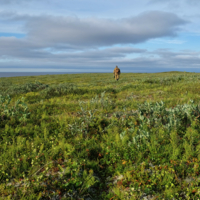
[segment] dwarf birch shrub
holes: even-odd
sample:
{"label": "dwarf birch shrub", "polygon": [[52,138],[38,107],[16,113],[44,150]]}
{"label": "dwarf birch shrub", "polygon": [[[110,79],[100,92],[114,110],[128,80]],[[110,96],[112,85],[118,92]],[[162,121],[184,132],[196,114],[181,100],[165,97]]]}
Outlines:
{"label": "dwarf birch shrub", "polygon": [[6,123],[6,120],[8,120],[12,118],[14,118],[20,122],[26,122],[28,117],[30,114],[30,113],[27,106],[24,101],[24,98],[19,99],[16,101],[14,106],[10,106],[11,101],[11,97],[9,95],[5,96],[0,95],[0,120],[2,125]]}
{"label": "dwarf birch shrub", "polygon": [[80,92],[77,88],[77,86],[73,84],[68,83],[65,83],[61,84],[58,85],[54,84],[51,85],[47,88],[46,88],[40,92],[40,95],[46,98],[50,98],[51,97],[64,95],[71,94],[75,94]]}
{"label": "dwarf birch shrub", "polygon": [[183,126],[185,127],[191,125],[193,119],[194,121],[195,117],[198,117],[200,113],[200,109],[199,105],[195,105],[193,101],[190,101],[190,104],[178,105],[172,108],[167,109],[165,106],[164,102],[160,101],[162,102],[150,103],[146,102],[143,104],[139,105],[138,110],[138,115],[141,124],[144,123],[148,124],[151,127],[158,127],[163,125],[168,131],[172,130],[175,126],[175,128],[180,128]]}
{"label": "dwarf birch shrub", "polygon": [[20,94],[24,94],[29,92],[33,92],[42,90],[48,87],[48,85],[46,84],[41,83],[37,81],[34,82],[36,83],[27,83],[20,85],[14,85],[8,86],[6,90],[2,92],[0,92],[4,95],[8,94],[6,95],[14,96]]}
{"label": "dwarf birch shrub", "polygon": [[105,91],[100,94],[100,98],[99,95],[97,95],[89,101],[85,102],[87,101],[79,101],[79,105],[81,109],[81,110],[83,113],[90,111],[88,112],[93,113],[96,111],[94,110],[101,109],[107,109],[107,111],[110,107],[113,108],[114,104],[114,103],[110,98],[105,96],[106,92]]}
{"label": "dwarf birch shrub", "polygon": [[[185,78],[182,74],[181,76],[172,77],[156,78],[149,78],[141,80],[143,81],[143,83],[155,84],[166,85],[173,85],[171,84],[175,83],[185,80]],[[189,80],[188,78],[187,80]]]}
{"label": "dwarf birch shrub", "polygon": [[10,81],[1,81],[0,84],[0,94],[6,94],[6,90],[10,87],[12,86],[12,82]]}
{"label": "dwarf birch shrub", "polygon": [[97,134],[104,133],[106,129],[106,126],[108,126],[108,121],[106,120],[101,119],[98,115],[98,117],[95,116],[97,108],[98,109],[108,109],[113,106],[113,102],[108,99],[110,98],[106,97],[105,96],[105,91],[101,94],[100,99],[97,94],[94,99],[93,97],[92,100],[88,101],[89,102],[83,101],[79,101],[79,104],[81,111],[77,112],[80,116],[81,117],[72,124],[68,124],[68,127],[71,133],[71,135],[80,134],[80,133],[84,135],[85,138],[88,134],[90,132]]}
{"label": "dwarf birch shrub", "polygon": [[[159,102],[154,103],[150,102],[145,102],[138,106],[138,111],[135,117],[136,119],[136,124],[129,122],[130,129],[128,130],[135,133],[128,143],[128,146],[133,146],[139,150],[143,150],[147,149],[151,141],[151,137],[155,137],[155,132],[159,132],[160,129],[163,129],[162,133],[170,136],[172,154],[170,154],[171,159],[176,159],[180,156],[183,149],[185,150],[186,158],[190,156],[194,155],[194,148],[193,146],[194,142],[194,138],[198,135],[195,135],[195,130],[186,128],[191,126],[194,120],[199,116],[200,110],[199,105],[195,105],[193,101],[190,101],[190,104],[178,105],[172,108],[166,108],[164,102]],[[181,135],[182,137],[184,133],[184,138],[186,138],[182,148],[179,144],[178,140]],[[120,133],[120,138],[123,139],[127,134],[126,130]],[[190,134],[188,133],[190,129]]]}

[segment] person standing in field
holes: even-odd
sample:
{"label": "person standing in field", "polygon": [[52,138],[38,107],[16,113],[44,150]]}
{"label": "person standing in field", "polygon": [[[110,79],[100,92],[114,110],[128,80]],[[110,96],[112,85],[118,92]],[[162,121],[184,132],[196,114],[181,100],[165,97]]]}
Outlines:
{"label": "person standing in field", "polygon": [[120,73],[121,73],[119,68],[117,67],[119,66],[116,66],[113,72],[114,74],[115,81],[116,79],[118,81]]}

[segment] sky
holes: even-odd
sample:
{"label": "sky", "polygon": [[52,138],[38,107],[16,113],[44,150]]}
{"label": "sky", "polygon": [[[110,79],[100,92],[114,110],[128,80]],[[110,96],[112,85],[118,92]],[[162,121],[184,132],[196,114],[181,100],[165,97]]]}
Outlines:
{"label": "sky", "polygon": [[0,0],[0,72],[107,72],[112,72],[116,64],[121,70],[121,72],[145,72],[149,73],[153,72],[176,71],[200,72],[200,16],[199,12],[200,0],[123,0],[29,0]]}

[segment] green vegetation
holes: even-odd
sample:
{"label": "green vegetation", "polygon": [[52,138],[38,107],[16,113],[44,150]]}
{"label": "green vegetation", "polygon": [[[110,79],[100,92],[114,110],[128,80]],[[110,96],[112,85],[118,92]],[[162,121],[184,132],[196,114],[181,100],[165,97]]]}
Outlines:
{"label": "green vegetation", "polygon": [[0,78],[0,195],[0,199],[85,199],[89,200],[154,199],[200,199],[200,180],[199,176],[200,168],[200,75],[196,73],[167,72],[169,73],[144,74],[136,74],[132,73],[122,74],[119,81],[114,80],[112,74],[73,74],[4,78]]}

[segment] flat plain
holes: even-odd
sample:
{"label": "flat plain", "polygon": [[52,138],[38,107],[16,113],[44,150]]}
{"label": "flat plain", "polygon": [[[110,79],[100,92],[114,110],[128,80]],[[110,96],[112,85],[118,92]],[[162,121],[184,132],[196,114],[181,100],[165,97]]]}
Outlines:
{"label": "flat plain", "polygon": [[200,150],[200,74],[196,73],[176,72],[167,72],[165,73],[122,73],[119,81],[115,81],[112,73],[80,74],[71,74],[36,76],[0,78],[0,185],[0,199],[85,199],[89,200],[96,199],[102,200],[137,199],[200,199],[200,180],[199,176]]}

